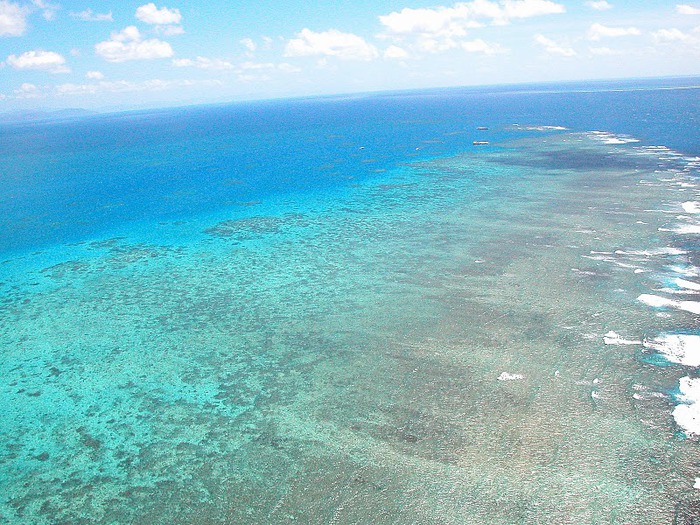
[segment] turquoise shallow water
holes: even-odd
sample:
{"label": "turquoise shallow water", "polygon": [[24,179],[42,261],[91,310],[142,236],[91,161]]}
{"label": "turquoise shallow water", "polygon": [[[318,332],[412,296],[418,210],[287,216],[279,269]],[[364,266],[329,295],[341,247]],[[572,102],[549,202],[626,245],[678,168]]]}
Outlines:
{"label": "turquoise shallow water", "polygon": [[656,308],[638,299],[643,294],[693,302],[693,294],[674,295],[667,285],[681,275],[693,282],[697,235],[678,228],[697,224],[688,203],[698,198],[694,159],[612,135],[506,126],[488,131],[498,144],[479,149],[463,139],[462,153],[410,157],[417,146],[406,145],[397,159],[354,164],[358,171],[336,170],[347,182],[321,191],[274,191],[240,205],[117,223],[107,235],[66,234],[66,242],[9,249],[2,265],[0,432],[0,518],[7,523],[503,523],[689,523],[700,518],[700,494],[693,486],[700,473],[697,436],[674,420],[680,378],[696,374],[695,368],[674,363],[640,342],[667,333],[696,333],[697,314],[670,303]]}

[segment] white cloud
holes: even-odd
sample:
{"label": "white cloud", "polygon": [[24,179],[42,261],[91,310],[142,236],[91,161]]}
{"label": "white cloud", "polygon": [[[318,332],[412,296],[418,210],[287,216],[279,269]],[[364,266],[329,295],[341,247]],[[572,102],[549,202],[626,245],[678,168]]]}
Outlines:
{"label": "white cloud", "polygon": [[279,72],[290,74],[291,73],[298,73],[302,71],[299,67],[288,63],[281,63],[277,64],[268,62],[266,63],[248,61],[240,64],[237,68],[237,80],[245,82],[251,82],[268,81],[272,79],[272,74]]}
{"label": "white cloud", "polygon": [[683,32],[676,28],[662,29],[651,34],[656,43],[663,43],[680,42],[691,43],[696,40],[694,36]]}
{"label": "white cloud", "polygon": [[42,96],[40,90],[36,85],[29,83],[23,83],[20,87],[21,88],[14,90],[15,98],[39,98]]}
{"label": "white cloud", "polygon": [[537,34],[534,38],[536,42],[544,47],[546,52],[553,55],[557,55],[561,56],[568,57],[576,56],[577,53],[572,48],[563,46],[541,34]]}
{"label": "white cloud", "polygon": [[286,45],[284,55],[288,57],[313,56],[331,56],[349,60],[371,60],[379,56],[377,49],[359,36],[350,33],[346,33],[333,29],[322,32],[315,32],[305,28],[297,34],[297,38],[289,40]]}
{"label": "white cloud", "polygon": [[431,53],[440,53],[458,47],[458,43],[457,40],[449,38],[436,38],[422,37],[413,42],[412,48],[420,52]]}
{"label": "white cloud", "polygon": [[700,8],[698,8],[688,5],[682,4],[684,5],[676,5],[676,10],[679,14],[690,15],[700,15]]}
{"label": "white cloud", "polygon": [[118,93],[148,91],[161,91],[171,89],[187,87],[208,86],[222,86],[221,82],[217,80],[166,80],[154,79],[141,82],[135,82],[123,80],[117,81],[103,81],[87,84],[82,84],[68,83],[57,85],[55,89],[57,95],[79,95],[109,93]]}
{"label": "white cloud", "polygon": [[96,80],[102,80],[106,77],[105,76],[102,72],[98,71],[89,71],[85,74],[87,79]]}
{"label": "white cloud", "polygon": [[7,57],[7,64],[18,70],[40,70],[47,71],[51,73],[67,73],[71,71],[65,64],[65,58],[61,55],[55,52],[39,50],[24,52],[18,56],[13,54]]}
{"label": "white cloud", "polygon": [[431,8],[421,8],[417,9],[407,8],[378,17],[380,21],[385,27],[388,35],[428,35],[432,38],[438,37],[447,38],[459,37],[466,35],[468,29],[482,27],[484,18],[497,26],[509,23],[512,19],[532,17],[551,14],[565,13],[565,6],[549,0],[501,0],[497,2],[489,0],[474,0],[469,2],[459,2],[450,7],[442,6]]}
{"label": "white cloud", "polygon": [[38,91],[38,89],[36,85],[29,83],[23,83],[17,91],[26,92],[34,92]]}
{"label": "white cloud", "polygon": [[60,9],[60,5],[49,3],[43,0],[32,0],[32,4],[39,9],[43,10],[42,15],[45,20],[50,21],[55,19],[56,12]]}
{"label": "white cloud", "polygon": [[243,45],[246,49],[247,54],[250,55],[256,51],[257,50],[257,46],[254,41],[250,38],[244,38],[239,41],[239,43]]}
{"label": "white cloud", "polygon": [[620,27],[609,27],[595,22],[589,29],[587,36],[588,39],[594,41],[598,41],[604,38],[612,37],[635,36],[641,35],[641,31],[635,27],[622,28]]}
{"label": "white cloud", "polygon": [[482,53],[488,55],[507,53],[507,50],[498,44],[494,44],[488,43],[481,39],[477,39],[472,41],[462,42],[461,46],[464,51],[471,53]]}
{"label": "white cloud", "polygon": [[0,0],[0,36],[21,36],[26,31],[26,17],[28,13],[27,9],[18,5],[5,0]]}
{"label": "white cloud", "polygon": [[180,24],[181,20],[181,15],[178,9],[169,9],[165,7],[158,9],[154,3],[148,3],[137,8],[135,16],[139,20],[145,23],[155,25],[173,25]]}
{"label": "white cloud", "polygon": [[71,12],[70,15],[72,17],[84,21],[93,21],[100,22],[113,21],[112,11],[105,13],[95,13],[89,8],[85,10],[80,12]]}
{"label": "white cloud", "polygon": [[597,0],[593,1],[589,1],[585,4],[595,10],[601,11],[608,10],[612,9],[613,6],[608,2],[605,0]]}
{"label": "white cloud", "polygon": [[176,67],[192,67],[207,70],[235,70],[239,79],[249,81],[265,79],[269,79],[268,72],[279,71],[286,73],[296,73],[302,71],[299,67],[286,63],[281,63],[277,64],[269,62],[265,63],[249,61],[244,62],[236,66],[227,61],[219,59],[212,59],[205,57],[199,56],[194,59],[173,59],[172,63]]}
{"label": "white cloud", "polygon": [[177,67],[193,67],[206,70],[227,70],[235,68],[232,63],[219,59],[212,59],[200,56],[195,59],[173,59],[172,64]]}
{"label": "white cloud", "polygon": [[384,58],[393,59],[404,59],[409,57],[409,53],[404,49],[398,46],[394,45],[390,45],[383,53]]}
{"label": "white cloud", "polygon": [[261,63],[249,61],[240,64],[239,66],[240,70],[245,71],[251,71],[270,70],[275,69],[276,65],[273,63]]}
{"label": "white cloud", "polygon": [[470,31],[488,25],[503,26],[514,20],[561,13],[565,13],[565,6],[549,0],[473,0],[468,2],[459,2],[452,5],[418,9],[406,8],[379,17],[380,22],[384,27],[384,31],[378,37],[392,40],[396,43],[406,45],[415,52],[436,53],[460,47],[470,52],[503,52],[492,46],[487,48],[477,41],[463,41]]}
{"label": "white cloud", "polygon": [[544,15],[565,13],[565,9],[564,5],[546,0],[506,0],[502,2],[503,8],[503,13],[506,19],[519,18],[527,18]]}
{"label": "white cloud", "polygon": [[104,59],[110,62],[123,62],[133,60],[141,60],[163,58],[171,58],[174,54],[173,50],[169,43],[156,39],[151,39],[143,40],[139,30],[134,26],[130,26],[117,33],[112,33],[110,40],[101,42],[95,45],[95,52]]}
{"label": "white cloud", "polygon": [[433,9],[423,8],[417,9],[405,8],[398,12],[394,12],[379,17],[380,22],[384,25],[389,34],[396,35],[429,35],[433,37],[451,38],[466,35],[468,29],[482,26],[470,17],[471,12],[467,4],[462,3],[451,7],[438,7]]}

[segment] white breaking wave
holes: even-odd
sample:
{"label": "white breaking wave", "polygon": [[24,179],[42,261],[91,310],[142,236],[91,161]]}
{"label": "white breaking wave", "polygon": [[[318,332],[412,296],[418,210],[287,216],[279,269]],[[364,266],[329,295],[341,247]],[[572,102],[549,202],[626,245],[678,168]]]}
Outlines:
{"label": "white breaking wave", "polygon": [[599,140],[605,144],[614,145],[619,145],[631,143],[635,143],[640,142],[639,139],[624,135],[617,135],[612,133],[600,131],[593,131],[589,133],[592,137]]}
{"label": "white breaking wave", "polygon": [[679,382],[681,394],[677,397],[681,403],[673,410],[673,416],[676,422],[686,433],[700,435],[700,378],[682,377]]}
{"label": "white breaking wave", "polygon": [[637,340],[629,340],[625,339],[614,331],[610,331],[603,337],[605,345],[641,345],[643,341]]}
{"label": "white breaking wave", "polygon": [[644,342],[644,346],[663,354],[669,361],[687,366],[695,367],[700,366],[700,336],[696,335],[664,335]]}
{"label": "white breaking wave", "polygon": [[684,267],[678,266],[669,266],[668,268],[675,273],[677,273],[687,277],[696,277],[700,276],[700,268],[693,266],[688,266]]}
{"label": "white breaking wave", "polygon": [[635,250],[630,251],[616,250],[615,254],[619,255],[638,256],[644,257],[663,256],[677,256],[687,254],[687,251],[672,247],[665,247],[661,248],[648,250],[635,251]]}
{"label": "white breaking wave", "polygon": [[675,278],[673,281],[679,288],[683,288],[689,290],[700,291],[700,283],[698,283],[679,278]]}
{"label": "white breaking wave", "polygon": [[569,129],[563,126],[543,125],[533,125],[531,126],[516,126],[521,129],[527,131],[563,131]]}
{"label": "white breaking wave", "polygon": [[700,225],[690,224],[686,224],[682,225],[678,225],[673,228],[669,229],[663,228],[659,228],[659,231],[668,231],[680,234],[700,234]]}
{"label": "white breaking wave", "polygon": [[669,299],[651,294],[642,294],[636,299],[639,301],[650,306],[658,308],[668,307],[682,310],[697,314],[700,314],[700,302],[692,301],[680,301]]}
{"label": "white breaking wave", "polygon": [[688,201],[682,203],[683,210],[687,213],[692,214],[696,214],[700,213],[700,202],[694,201]]}
{"label": "white breaking wave", "polygon": [[521,374],[504,372],[503,371],[498,378],[499,381],[510,381],[521,380],[525,377]]}

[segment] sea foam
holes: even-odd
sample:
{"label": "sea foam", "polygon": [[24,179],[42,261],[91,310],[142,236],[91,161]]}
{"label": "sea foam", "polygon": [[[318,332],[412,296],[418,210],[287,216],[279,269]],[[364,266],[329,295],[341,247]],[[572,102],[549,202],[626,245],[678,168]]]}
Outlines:
{"label": "sea foam", "polygon": [[669,266],[668,268],[675,273],[683,275],[687,277],[696,277],[700,276],[700,268],[693,266],[679,266]]}
{"label": "sea foam", "polygon": [[625,339],[620,335],[613,331],[609,331],[603,338],[606,345],[638,345],[642,344],[642,341],[636,340],[629,340]]}
{"label": "sea foam", "polygon": [[599,140],[605,144],[612,145],[619,145],[632,143],[636,143],[640,142],[639,139],[624,135],[619,135],[607,132],[601,131],[594,131],[590,132],[590,136],[594,138]]}
{"label": "sea foam", "polygon": [[700,314],[700,302],[692,301],[681,301],[673,300],[650,294],[642,294],[636,299],[639,301],[656,308],[662,308],[666,307],[678,309],[690,312],[696,314]]}
{"label": "sea foam", "polygon": [[669,335],[664,335],[644,342],[645,347],[659,352],[665,356],[669,361],[687,366],[700,366],[700,336],[696,335],[682,335],[673,334]]}
{"label": "sea foam", "polygon": [[503,371],[498,378],[499,381],[510,381],[521,380],[525,377],[521,374],[504,372]]}
{"label": "sea foam", "polygon": [[696,214],[700,213],[700,202],[694,201],[688,201],[682,203],[683,210],[687,213],[692,214]]}
{"label": "sea foam", "polygon": [[672,282],[679,287],[687,290],[700,291],[700,283],[698,283],[679,278],[675,278]]}
{"label": "sea foam", "polygon": [[684,235],[693,234],[700,234],[700,225],[692,224],[680,224],[672,228],[659,228],[659,231],[671,232]]}
{"label": "sea foam", "polygon": [[686,376],[680,379],[679,383],[680,387],[680,394],[676,397],[681,403],[673,410],[673,416],[677,424],[688,434],[700,435],[700,378],[691,378]]}

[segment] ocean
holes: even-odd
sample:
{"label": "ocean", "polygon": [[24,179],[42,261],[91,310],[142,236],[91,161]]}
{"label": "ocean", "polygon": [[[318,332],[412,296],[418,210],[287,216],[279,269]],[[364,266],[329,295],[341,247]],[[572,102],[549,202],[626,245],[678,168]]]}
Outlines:
{"label": "ocean", "polygon": [[688,524],[700,522],[700,94],[700,79],[666,79],[410,91],[160,109],[0,125],[0,522],[11,524],[632,524]]}

